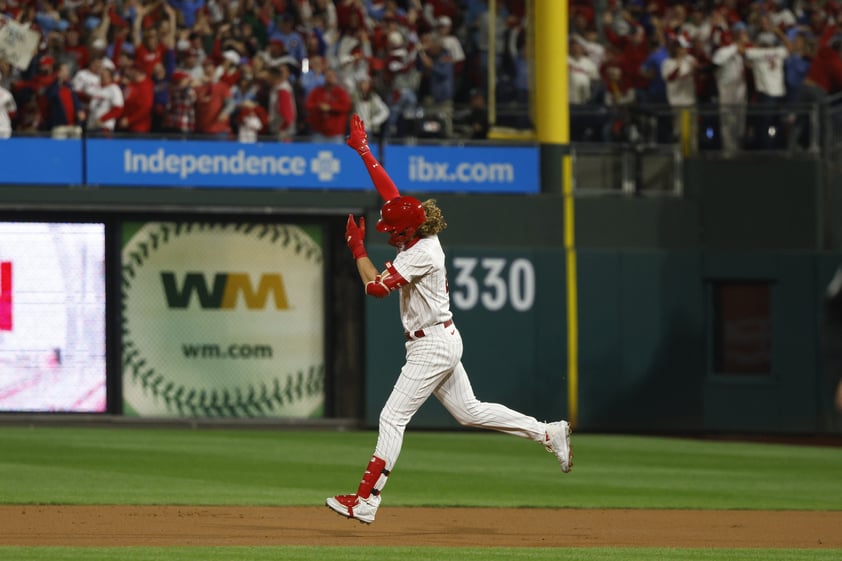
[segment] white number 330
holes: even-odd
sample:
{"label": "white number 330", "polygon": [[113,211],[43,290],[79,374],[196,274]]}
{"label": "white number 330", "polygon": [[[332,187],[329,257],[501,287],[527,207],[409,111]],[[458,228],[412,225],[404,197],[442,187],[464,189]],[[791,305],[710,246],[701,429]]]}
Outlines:
{"label": "white number 330", "polygon": [[[489,258],[459,257],[452,260],[457,275],[451,293],[453,305],[462,310],[474,309],[478,304],[491,311],[502,310],[508,302],[515,311],[528,311],[533,307],[535,296],[535,272],[532,262],[523,258],[514,259],[510,262],[503,258]],[[477,264],[481,268],[477,272]]]}

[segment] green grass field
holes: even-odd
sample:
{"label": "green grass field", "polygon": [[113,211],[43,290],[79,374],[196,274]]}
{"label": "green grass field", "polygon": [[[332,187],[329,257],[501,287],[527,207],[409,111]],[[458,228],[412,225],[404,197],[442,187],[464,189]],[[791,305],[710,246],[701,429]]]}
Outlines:
{"label": "green grass field", "polygon": [[[499,434],[483,432],[408,432],[400,459],[383,496],[390,506],[486,506],[521,507],[842,510],[842,449],[834,448],[667,438],[594,435],[575,435],[576,462],[573,474],[562,475],[553,457],[531,442]],[[266,430],[0,427],[0,501],[4,504],[273,505],[321,505],[327,495],[353,491],[377,439],[374,432]],[[311,547],[135,548],[0,547],[0,560],[122,560],[310,559],[314,560],[365,559],[456,559],[685,560],[708,559],[765,560],[826,560],[842,558],[842,550],[727,550],[591,548],[544,549],[540,548],[315,548]]]}

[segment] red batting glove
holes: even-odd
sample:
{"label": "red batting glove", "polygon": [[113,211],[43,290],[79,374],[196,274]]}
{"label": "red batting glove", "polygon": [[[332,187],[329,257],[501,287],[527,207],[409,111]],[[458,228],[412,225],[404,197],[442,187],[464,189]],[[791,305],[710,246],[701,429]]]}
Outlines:
{"label": "red batting glove", "polygon": [[346,242],[353,255],[355,260],[368,256],[364,246],[365,228],[365,218],[361,217],[358,226],[355,222],[354,216],[350,213],[346,225],[346,230],[345,234]]}
{"label": "red batting glove", "polygon": [[351,119],[350,130],[350,134],[346,141],[347,145],[357,151],[360,156],[370,152],[370,149],[367,140],[367,136],[364,123],[358,114],[353,114]]}

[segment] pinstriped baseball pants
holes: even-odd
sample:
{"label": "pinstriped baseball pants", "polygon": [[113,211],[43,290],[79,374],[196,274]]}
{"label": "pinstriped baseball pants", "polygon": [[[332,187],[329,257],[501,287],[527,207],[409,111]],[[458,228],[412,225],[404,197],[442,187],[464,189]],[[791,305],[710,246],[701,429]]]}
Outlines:
{"label": "pinstriped baseball pants", "polygon": [[455,419],[462,425],[499,431],[543,443],[545,435],[544,423],[499,404],[482,402],[476,398],[467,374],[461,362],[463,347],[461,336],[454,324],[448,327],[438,325],[427,329],[424,337],[406,342],[406,362],[390,395],[380,414],[379,421],[379,433],[374,455],[386,461],[386,469],[391,470],[397,460],[401,450],[405,429],[410,420],[432,393]]}

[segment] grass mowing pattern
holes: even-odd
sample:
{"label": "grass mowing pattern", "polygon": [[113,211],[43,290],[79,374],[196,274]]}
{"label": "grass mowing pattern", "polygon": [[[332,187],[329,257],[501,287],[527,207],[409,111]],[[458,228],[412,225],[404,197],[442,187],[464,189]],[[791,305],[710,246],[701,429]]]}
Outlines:
{"label": "grass mowing pattern", "polygon": [[[564,476],[554,458],[535,443],[505,435],[485,432],[408,432],[402,453],[383,497],[393,506],[454,506],[741,509],[842,509],[842,449],[664,438],[575,435],[576,468]],[[373,432],[92,428],[0,427],[0,500],[7,504],[321,505],[325,496],[354,490],[377,437]]]}

